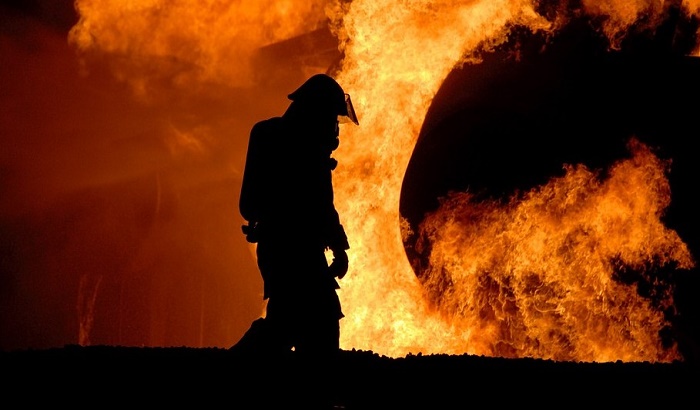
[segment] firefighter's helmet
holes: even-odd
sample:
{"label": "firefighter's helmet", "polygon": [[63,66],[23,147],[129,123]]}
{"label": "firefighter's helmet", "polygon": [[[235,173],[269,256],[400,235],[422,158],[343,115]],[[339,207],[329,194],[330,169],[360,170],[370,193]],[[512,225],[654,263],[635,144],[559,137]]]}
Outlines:
{"label": "firefighter's helmet", "polygon": [[358,125],[359,123],[349,94],[345,92],[335,79],[325,74],[316,74],[311,77],[292,93],[288,95],[288,98],[293,101],[312,105],[320,107],[332,107],[337,115],[341,117],[340,120],[348,120]]}

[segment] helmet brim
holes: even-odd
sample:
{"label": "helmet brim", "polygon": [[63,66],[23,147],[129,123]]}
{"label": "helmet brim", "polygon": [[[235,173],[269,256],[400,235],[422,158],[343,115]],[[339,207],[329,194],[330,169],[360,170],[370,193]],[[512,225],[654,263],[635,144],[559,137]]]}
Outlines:
{"label": "helmet brim", "polygon": [[354,124],[359,125],[359,121],[353,106],[352,101],[349,94],[345,93],[345,108],[341,114],[339,119],[341,123],[353,122]]}

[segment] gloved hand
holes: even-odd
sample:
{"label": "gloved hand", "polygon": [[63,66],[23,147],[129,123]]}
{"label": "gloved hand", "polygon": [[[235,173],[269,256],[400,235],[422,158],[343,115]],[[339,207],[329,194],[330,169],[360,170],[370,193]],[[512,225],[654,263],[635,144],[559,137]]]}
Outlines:
{"label": "gloved hand", "polygon": [[333,250],[333,260],[330,266],[329,265],[329,270],[332,276],[341,279],[344,277],[348,270],[348,265],[349,263],[347,254],[345,250]]}
{"label": "gloved hand", "polygon": [[258,227],[257,222],[250,222],[246,225],[242,225],[242,230],[245,236],[247,241],[251,243],[255,243],[259,241],[259,231]]}

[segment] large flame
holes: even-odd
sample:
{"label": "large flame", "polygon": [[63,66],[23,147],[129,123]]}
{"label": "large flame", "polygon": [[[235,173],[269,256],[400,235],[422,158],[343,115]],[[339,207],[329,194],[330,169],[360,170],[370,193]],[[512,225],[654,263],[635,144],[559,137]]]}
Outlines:
{"label": "large flame", "polygon": [[356,96],[362,125],[356,129],[346,129],[338,156],[341,164],[336,172],[337,203],[350,239],[351,270],[343,281],[341,295],[346,316],[342,326],[341,346],[363,348],[394,356],[411,352],[488,353],[478,349],[469,349],[462,342],[473,331],[468,328],[452,328],[453,324],[430,312],[423,295],[423,291],[405,255],[401,235],[398,205],[402,180],[428,106],[444,78],[467,53],[485,42],[502,40],[507,33],[507,24],[518,21],[532,25],[547,25],[525,2],[440,2],[432,6],[427,2],[414,2],[402,6],[389,2],[354,2],[343,18],[344,28],[339,37],[345,39],[345,63],[339,81]]}
{"label": "large flame", "polygon": [[659,343],[658,334],[666,324],[663,310],[673,302],[668,288],[660,288],[656,297],[660,306],[653,306],[651,300],[640,296],[636,283],[620,283],[621,265],[645,272],[650,266],[674,263],[688,269],[693,263],[687,248],[676,233],[665,228],[660,220],[671,196],[665,175],[666,167],[648,148],[632,139],[633,158],[616,163],[604,179],[582,166],[566,167],[567,174],[512,200],[505,206],[494,203],[474,203],[469,193],[455,194],[444,200],[439,210],[426,218],[421,229],[422,241],[430,247],[430,267],[423,280],[424,286],[448,319],[475,331],[462,340],[465,350],[476,350],[499,356],[529,356],[568,360],[671,360],[677,355],[673,349],[667,350]]}
{"label": "large flame", "polygon": [[[425,222],[433,246],[430,271],[435,275],[425,279],[429,294],[446,310],[435,312],[404,254],[398,202],[402,179],[427,108],[446,75],[479,47],[497,44],[506,39],[508,28],[517,23],[535,29],[553,29],[553,25],[535,12],[532,1],[417,1],[399,4],[394,2],[354,1],[342,18],[339,38],[344,39],[345,62],[338,79],[357,97],[362,126],[356,129],[345,129],[339,156],[341,165],[336,173],[338,206],[351,238],[351,271],[342,283],[341,295],[347,316],[342,325],[342,346],[369,349],[393,356],[415,353],[458,353],[596,361],[617,360],[672,360],[677,353],[664,351],[658,336],[665,320],[630,288],[612,282],[611,258],[620,257],[637,265],[654,257],[675,260],[687,268],[692,263],[685,245],[671,232],[664,230],[659,220],[668,197],[658,164],[648,153],[618,166],[610,181],[597,188],[586,170],[573,170],[562,180],[552,182],[503,210],[469,202],[467,194],[446,200],[440,210]],[[625,2],[607,2],[608,9],[586,4],[592,12],[613,14],[611,30],[617,37],[631,18],[649,10],[646,1],[631,7]],[[637,184],[625,187],[630,178]]]}
{"label": "large flame", "polygon": [[[189,63],[169,73],[175,84],[216,82],[238,87],[251,81],[248,59],[255,48],[317,28],[328,17],[345,56],[336,77],[353,98],[361,126],[344,126],[335,175],[337,206],[350,240],[350,271],[341,284],[340,295],[346,317],[342,320],[341,347],[371,350],[392,357],[415,353],[469,354],[593,361],[626,360],[670,361],[679,357],[675,349],[663,346],[658,333],[666,324],[660,307],[637,295],[634,287],[614,280],[618,263],[643,270],[674,263],[685,269],[694,264],[684,243],[659,220],[670,198],[665,165],[643,144],[632,142],[630,159],[619,161],[604,180],[582,166],[568,165],[566,174],[504,205],[475,202],[466,192],[443,199],[441,208],[426,218],[419,233],[432,262],[426,274],[417,278],[405,254],[402,235],[408,230],[399,213],[399,196],[404,175],[429,105],[445,78],[456,65],[478,61],[478,52],[505,42],[514,25],[553,32],[566,23],[565,1],[542,13],[535,0],[448,0],[260,1],[76,1],[81,18],[71,33],[71,41],[80,49],[127,56],[117,72],[135,83],[143,95],[153,67],[140,62],[154,57]],[[583,12],[606,17],[604,28],[614,48],[627,30],[641,21],[653,27],[665,7],[663,1],[640,0],[632,1],[582,1]],[[700,0],[687,0],[679,3],[688,14],[700,13]],[[672,305],[671,295],[662,295],[661,308]]]}

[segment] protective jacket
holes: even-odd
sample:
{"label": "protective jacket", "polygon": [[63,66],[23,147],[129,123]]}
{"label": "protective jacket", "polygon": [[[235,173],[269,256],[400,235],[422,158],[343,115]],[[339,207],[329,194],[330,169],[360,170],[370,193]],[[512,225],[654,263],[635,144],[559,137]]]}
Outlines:
{"label": "protective jacket", "polygon": [[[306,260],[315,267],[320,265],[318,259],[325,249],[338,250],[349,249],[348,241],[334,204],[332,172],[337,162],[330,155],[335,147],[327,135],[316,135],[303,123],[284,117],[275,117],[256,123],[251,130],[239,204],[240,213],[253,229],[246,234],[249,241],[258,243],[258,260],[264,280],[265,299],[276,293],[278,289],[288,292],[295,288],[308,292],[321,287],[339,288],[334,277],[327,272],[327,267],[304,272],[294,271],[304,267],[294,262]],[[261,261],[261,250],[265,255],[274,254],[280,259],[289,258],[289,260],[272,262]],[[286,265],[287,269],[282,269],[280,262]]]}

